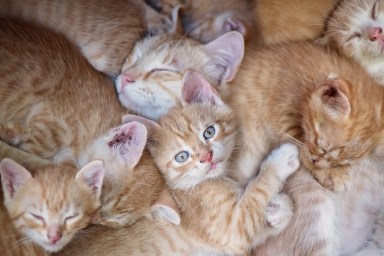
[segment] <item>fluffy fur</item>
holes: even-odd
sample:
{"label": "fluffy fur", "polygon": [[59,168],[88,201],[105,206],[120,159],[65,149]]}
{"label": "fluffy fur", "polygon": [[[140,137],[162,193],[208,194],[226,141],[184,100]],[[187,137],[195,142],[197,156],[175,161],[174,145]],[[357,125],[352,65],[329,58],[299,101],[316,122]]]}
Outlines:
{"label": "fluffy fur", "polygon": [[382,85],[384,85],[384,57],[383,53],[384,45],[384,37],[382,33],[384,26],[384,2],[380,0],[353,0],[349,1],[341,1],[327,22],[327,26],[323,36],[318,42],[330,45],[335,48],[341,53],[353,59],[363,65],[368,72]]}
{"label": "fluffy fur", "polygon": [[49,252],[53,252],[61,250],[72,238],[75,233],[89,224],[92,216],[98,209],[100,205],[99,200],[104,174],[104,169],[102,161],[95,161],[88,164],[78,172],[73,166],[69,165],[54,166],[50,165],[34,171],[33,177],[30,172],[12,160],[5,158],[0,164],[0,170],[5,206],[13,223],[20,234],[24,235],[26,241],[30,240],[39,245]]}
{"label": "fluffy fur", "polygon": [[10,16],[21,17],[29,21],[40,23],[65,35],[81,49],[81,51],[94,68],[111,76],[115,76],[119,74],[126,57],[129,53],[135,43],[148,29],[150,34],[160,34],[173,30],[173,22],[167,17],[156,12],[141,0],[133,0],[121,1],[111,0],[99,2],[98,0],[46,1],[26,0],[28,1],[0,0],[0,15],[5,16]]}
{"label": "fluffy fur", "polygon": [[[120,125],[123,113],[128,113],[119,103],[111,80],[91,67],[77,49],[64,38],[49,30],[36,26],[1,20],[0,44],[1,68],[2,79],[0,83],[0,137],[11,144],[40,157],[57,162],[70,162],[82,166],[95,159],[104,160],[106,168],[106,177],[102,194],[102,204],[99,221],[104,224],[121,226],[135,221],[144,214],[149,214],[150,207],[164,187],[162,178],[150,158],[143,155],[146,138],[146,128],[138,123]],[[141,182],[142,173],[148,173],[148,180]]]}

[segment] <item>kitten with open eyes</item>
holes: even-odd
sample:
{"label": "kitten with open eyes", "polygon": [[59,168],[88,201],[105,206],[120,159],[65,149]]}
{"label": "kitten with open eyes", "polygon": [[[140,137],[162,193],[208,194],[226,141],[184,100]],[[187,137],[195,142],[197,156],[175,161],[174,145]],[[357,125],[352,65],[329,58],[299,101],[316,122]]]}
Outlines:
{"label": "kitten with open eyes", "polygon": [[180,13],[180,22],[186,35],[203,43],[207,43],[230,31],[238,31],[247,39],[251,38],[253,31],[253,22],[250,10],[251,10],[251,1],[245,0],[236,1],[230,0],[223,1],[217,0],[206,1],[202,0],[147,0],[148,3],[161,13],[170,16],[176,6],[182,6]]}
{"label": "kitten with open eyes", "polygon": [[[0,72],[2,76],[0,83],[0,138],[12,145],[42,158],[55,162],[70,162],[81,167],[93,160],[104,160],[106,173],[101,199],[102,203],[97,220],[105,225],[120,226],[131,223],[142,217],[150,214],[151,206],[164,188],[164,182],[157,168],[144,148],[147,134],[144,126],[138,123],[133,123],[121,125],[121,117],[129,112],[120,105],[115,93],[112,80],[93,69],[75,46],[70,43],[62,36],[42,27],[14,21],[0,20]],[[141,180],[145,172],[147,179]]]}
{"label": "kitten with open eyes", "polygon": [[82,54],[84,55],[94,68],[111,76],[116,76],[121,72],[121,68],[127,55],[131,50],[136,41],[140,39],[147,29],[150,34],[161,34],[174,29],[173,22],[166,16],[158,13],[150,7],[142,0],[130,0],[122,1],[110,0],[106,1],[88,0],[59,1],[23,0],[0,0],[0,16],[6,16],[19,17],[32,22],[37,22],[64,34],[81,49]]}
{"label": "kitten with open eyes", "polygon": [[[49,252],[55,252],[60,250],[70,241],[77,231],[87,226],[90,222],[92,216],[98,209],[100,205],[99,198],[103,182],[104,172],[104,167],[102,161],[94,161],[84,166],[81,170],[77,171],[73,166],[68,164],[58,165],[49,165],[33,171],[33,174],[17,163],[10,159],[6,158],[0,162],[0,172],[2,185],[2,189],[4,194],[4,204],[17,231],[24,236],[25,241],[31,241],[39,245]],[[2,255],[6,248],[2,249]],[[17,248],[9,248],[11,251]]]}
{"label": "kitten with open eyes", "polygon": [[384,57],[383,53],[384,45],[384,38],[382,31],[384,28],[384,2],[381,0],[351,0],[349,1],[341,1],[328,20],[324,36],[317,41],[322,44],[328,44],[335,48],[341,53],[353,59],[358,62],[382,85],[384,85]]}
{"label": "kitten with open eyes", "polygon": [[285,144],[273,151],[263,163],[259,176],[252,180],[244,190],[233,181],[227,177],[227,166],[236,142],[236,122],[231,111],[221,100],[214,90],[202,76],[195,71],[188,71],[184,76],[182,93],[184,102],[182,106],[174,108],[157,123],[141,117],[129,115],[124,117],[123,121],[138,120],[151,129],[148,146],[156,164],[160,169],[180,213],[180,226],[160,222],[150,227],[152,222],[138,223],[126,229],[106,231],[104,236],[94,237],[96,233],[102,234],[98,228],[91,228],[81,235],[60,255],[89,255],[97,251],[102,252],[113,247],[113,254],[120,255],[187,255],[200,250],[213,255],[242,255],[270,236],[276,235],[284,229],[292,216],[290,200],[286,196],[277,194],[285,179],[299,167],[297,148],[291,144]]}

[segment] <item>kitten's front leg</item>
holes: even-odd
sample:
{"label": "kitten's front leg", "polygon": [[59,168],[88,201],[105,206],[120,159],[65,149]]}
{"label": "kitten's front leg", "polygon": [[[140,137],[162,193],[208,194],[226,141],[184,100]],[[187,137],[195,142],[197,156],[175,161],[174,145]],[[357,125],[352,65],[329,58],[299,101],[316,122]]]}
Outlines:
{"label": "kitten's front leg", "polygon": [[319,183],[326,188],[336,192],[346,191],[351,181],[351,177],[348,172],[348,168],[346,167],[336,167],[338,168],[333,168],[317,170],[313,170],[312,172],[314,176]]}
{"label": "kitten's front leg", "polygon": [[7,122],[3,124],[0,124],[0,139],[10,145],[15,146],[21,143],[24,132],[25,126],[20,122]]}
{"label": "kitten's front leg", "polygon": [[291,199],[285,194],[278,194],[269,204],[267,209],[266,218],[267,222],[271,227],[271,231],[276,234],[280,233],[282,230],[286,228],[292,218],[293,214],[293,203]]}

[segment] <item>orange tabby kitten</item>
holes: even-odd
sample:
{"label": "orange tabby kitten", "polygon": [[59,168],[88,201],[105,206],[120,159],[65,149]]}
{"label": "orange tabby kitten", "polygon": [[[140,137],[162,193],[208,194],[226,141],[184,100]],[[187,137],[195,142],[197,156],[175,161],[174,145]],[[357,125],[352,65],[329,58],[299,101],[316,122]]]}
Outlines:
{"label": "orange tabby kitten", "polygon": [[230,31],[238,31],[247,39],[251,37],[253,32],[253,22],[251,12],[251,1],[247,0],[242,0],[238,1],[230,0],[223,1],[219,0],[211,0],[209,1],[203,0],[146,0],[149,4],[162,13],[170,15],[176,6],[182,6],[180,17],[184,33],[192,38],[204,43],[207,43]]}
{"label": "orange tabby kitten", "polygon": [[[190,229],[199,238],[207,242],[216,250],[226,253],[238,255],[244,253],[273,233],[281,230],[265,231],[265,210],[271,200],[276,194],[285,178],[297,169],[298,165],[296,148],[292,145],[285,145],[271,154],[267,161],[276,162],[263,165],[261,175],[250,182],[243,191],[231,180],[226,177],[228,162],[234,148],[237,128],[234,117],[229,109],[222,101],[202,75],[195,71],[189,71],[184,75],[182,93],[184,106],[171,109],[169,113],[161,118],[158,124],[147,119],[143,123],[150,124],[152,130],[148,146],[156,164],[161,171],[180,211],[181,217],[181,225],[186,229]],[[125,116],[125,120],[135,119],[144,120],[136,116]]]}
{"label": "orange tabby kitten", "polygon": [[[183,106],[173,108],[170,113],[160,119],[158,124],[138,116],[125,116],[124,121],[135,119],[147,125],[151,130],[148,147],[167,182],[168,187],[180,211],[180,226],[160,222],[142,221],[127,229],[113,230],[90,228],[73,241],[72,245],[60,255],[90,255],[95,252],[110,253],[117,255],[189,255],[200,252],[206,255],[242,255],[271,235],[276,235],[288,224],[292,214],[290,200],[282,195],[276,196],[285,179],[299,167],[297,147],[290,144],[285,144],[272,152],[262,165],[260,174],[248,184],[244,190],[226,176],[228,161],[235,146],[236,126],[233,114],[203,77],[195,71],[189,71],[184,75],[182,92],[184,102]],[[278,202],[280,209],[273,203]]]}
{"label": "orange tabby kitten", "polygon": [[146,5],[144,1],[140,0],[128,0],[124,1],[110,0],[106,1],[88,0],[57,1],[47,0],[0,0],[0,15],[21,17],[29,21],[38,22],[46,26],[64,34],[76,44],[84,55],[94,68],[111,76],[118,75],[127,55],[131,50],[136,41],[143,35],[147,26],[151,34],[163,33],[167,30],[173,30],[173,23],[166,17],[159,14]]}
{"label": "orange tabby kitten", "polygon": [[253,15],[257,21],[256,23],[258,27],[261,39],[266,44],[275,44],[290,41],[314,39],[320,35],[324,28],[325,21],[332,10],[339,0],[265,0],[255,0],[255,6],[253,10]]}
{"label": "orange tabby kitten", "polygon": [[317,41],[323,44],[329,44],[337,49],[341,53],[352,58],[364,66],[367,71],[382,85],[384,85],[384,59],[383,55],[384,43],[384,37],[382,33],[384,26],[384,2],[380,0],[350,0],[348,1],[341,1],[327,22],[327,26],[323,37]]}
{"label": "orange tabby kitten", "polygon": [[227,93],[229,102],[233,107],[241,122],[243,133],[243,145],[238,158],[238,168],[241,172],[236,174],[243,181],[252,176],[263,158],[274,146],[282,141],[292,138],[301,142],[301,158],[303,162],[323,185],[334,190],[341,190],[348,181],[347,169],[349,165],[375,148],[375,143],[379,143],[383,129],[382,120],[382,100],[384,96],[384,89],[372,80],[360,66],[341,57],[321,47],[304,42],[287,45],[280,45],[255,49],[250,48],[233,83],[222,89],[222,93]]}
{"label": "orange tabby kitten", "polygon": [[[93,160],[103,160],[106,167],[106,176],[102,193],[102,206],[100,210],[100,222],[110,225],[123,225],[135,221],[145,213],[149,215],[150,207],[164,187],[162,179],[159,172],[145,152],[146,130],[143,125],[136,123],[120,125],[122,115],[128,112],[120,105],[115,93],[112,82],[109,78],[93,69],[75,47],[64,38],[49,30],[36,26],[1,20],[0,25],[0,72],[2,76],[0,83],[0,138],[24,150],[40,157],[58,162],[72,162],[80,167]],[[140,182],[143,173],[148,173],[148,180]],[[140,186],[147,187],[143,192]]]}
{"label": "orange tabby kitten", "polygon": [[102,161],[95,161],[87,164],[79,172],[71,165],[49,165],[33,171],[34,175],[11,159],[5,158],[0,162],[0,172],[4,197],[4,203],[10,217],[18,232],[24,236],[25,241],[31,240],[50,252],[55,252],[61,250],[72,238],[77,231],[87,226],[92,216],[100,206],[99,199],[103,182],[104,172],[104,167]]}

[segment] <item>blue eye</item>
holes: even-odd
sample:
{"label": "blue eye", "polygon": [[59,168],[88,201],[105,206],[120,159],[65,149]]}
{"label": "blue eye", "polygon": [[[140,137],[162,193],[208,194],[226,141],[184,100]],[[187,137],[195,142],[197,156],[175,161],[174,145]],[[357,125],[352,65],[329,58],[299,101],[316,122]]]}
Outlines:
{"label": "blue eye", "polygon": [[189,153],[186,151],[181,151],[183,152],[179,152],[175,157],[175,160],[180,163],[182,163],[186,161],[186,159],[187,161],[189,157]]}
{"label": "blue eye", "polygon": [[211,139],[215,134],[215,128],[213,126],[209,126],[208,129],[207,127],[203,134],[203,137],[208,140],[209,139]]}

